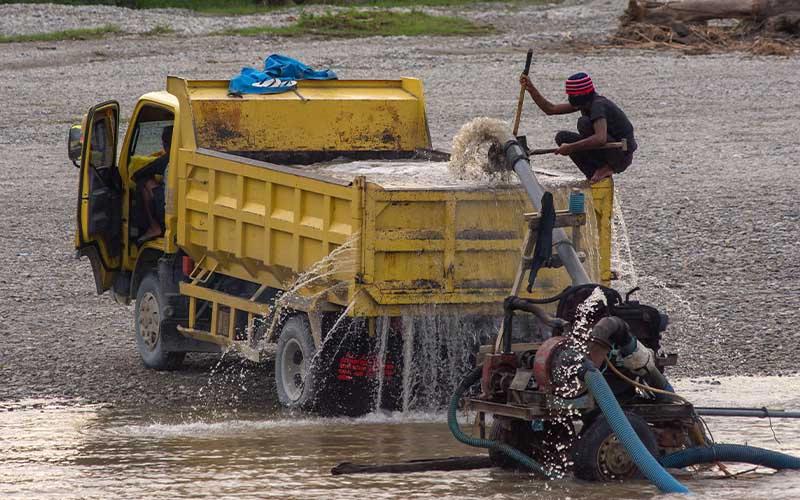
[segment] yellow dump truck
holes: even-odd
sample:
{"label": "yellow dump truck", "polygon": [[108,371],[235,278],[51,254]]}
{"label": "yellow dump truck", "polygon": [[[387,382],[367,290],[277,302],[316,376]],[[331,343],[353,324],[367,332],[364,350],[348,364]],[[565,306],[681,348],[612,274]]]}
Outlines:
{"label": "yellow dump truck", "polygon": [[[120,109],[114,100],[92,106],[83,123],[70,129],[69,157],[80,170],[75,247],[91,262],[98,294],[109,290],[120,303],[135,301],[135,328],[138,350],[147,368],[177,369],[187,352],[211,352],[232,349],[255,361],[273,352],[278,399],[287,407],[308,407],[342,400],[342,385],[351,384],[348,394],[366,400],[376,377],[388,389],[401,371],[402,354],[390,346],[391,359],[384,358],[376,369],[375,356],[363,353],[382,332],[401,337],[403,318],[436,315],[496,317],[513,282],[526,226],[522,216],[531,207],[519,186],[445,181],[447,154],[432,149],[420,80],[300,81],[296,90],[280,94],[232,96],[227,93],[228,81],[202,81],[168,77],[166,90],[142,95],[133,110],[124,139],[119,142]],[[591,276],[599,282],[610,280],[610,224],[612,188],[608,181],[592,188],[582,185],[593,217],[581,236]],[[565,273],[548,269],[541,272],[534,294],[553,295],[570,283]],[[553,184],[558,208],[565,208],[570,183]],[[142,178],[142,174],[158,159],[163,168]],[[347,330],[347,349],[333,331]],[[156,220],[160,235],[144,239]]]}

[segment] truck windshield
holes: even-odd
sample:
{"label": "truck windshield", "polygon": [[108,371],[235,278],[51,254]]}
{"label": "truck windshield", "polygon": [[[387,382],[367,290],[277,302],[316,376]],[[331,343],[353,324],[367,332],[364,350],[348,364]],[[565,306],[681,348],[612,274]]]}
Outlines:
{"label": "truck windshield", "polygon": [[162,134],[167,127],[172,127],[174,120],[174,115],[172,111],[159,106],[147,104],[142,107],[137,114],[130,146],[128,153],[129,171],[132,174],[146,163],[167,152],[162,143]]}
{"label": "truck windshield", "polygon": [[133,141],[130,152],[132,157],[136,156],[140,157],[147,156],[159,156],[165,152],[162,143],[162,134],[165,128],[173,124],[173,120],[161,120],[157,121],[138,121],[137,128],[134,133]]}

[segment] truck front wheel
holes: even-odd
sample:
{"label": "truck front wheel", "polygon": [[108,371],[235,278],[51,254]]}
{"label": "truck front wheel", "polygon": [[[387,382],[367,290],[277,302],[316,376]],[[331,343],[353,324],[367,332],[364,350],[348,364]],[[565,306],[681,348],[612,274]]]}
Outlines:
{"label": "truck front wheel", "polygon": [[315,371],[312,366],[312,362],[316,353],[316,349],[307,319],[301,315],[295,315],[287,320],[282,327],[277,344],[275,363],[275,375],[277,394],[280,403],[290,409],[313,410],[317,405],[317,387]]}
{"label": "truck front wheel", "polygon": [[137,349],[146,367],[157,370],[174,370],[180,366],[185,356],[184,352],[169,352],[164,349],[164,335],[169,333],[167,329],[175,327],[163,322],[165,301],[159,286],[158,277],[153,273],[149,273],[144,277],[139,286],[137,294],[135,310],[135,326]]}

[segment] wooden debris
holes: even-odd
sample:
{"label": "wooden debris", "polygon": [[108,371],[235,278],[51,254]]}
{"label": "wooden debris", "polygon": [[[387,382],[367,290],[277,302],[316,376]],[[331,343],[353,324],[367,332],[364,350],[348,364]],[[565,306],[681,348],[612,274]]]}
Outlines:
{"label": "wooden debris", "polygon": [[632,22],[643,22],[653,24],[667,24],[674,21],[697,23],[717,19],[749,19],[762,20],[789,13],[800,13],[800,0],[668,0],[664,1],[644,0],[630,0],[627,15]]}
{"label": "wooden debris", "polygon": [[[689,55],[734,51],[748,52],[756,55],[789,56],[800,48],[800,0],[688,0],[672,1],[630,0],[617,32],[611,36],[609,44],[613,46],[642,49],[668,49],[679,50]],[[708,25],[708,19],[736,18],[731,22],[720,25]]]}

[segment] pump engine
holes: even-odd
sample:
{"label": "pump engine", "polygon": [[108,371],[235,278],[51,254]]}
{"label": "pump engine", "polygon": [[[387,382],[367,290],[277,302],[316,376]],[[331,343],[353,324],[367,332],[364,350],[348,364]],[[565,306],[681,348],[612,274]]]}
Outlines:
{"label": "pump engine", "polygon": [[[666,367],[676,363],[677,355],[663,353],[661,341],[668,324],[668,316],[653,307],[631,299],[637,288],[628,292],[624,299],[615,289],[591,284],[569,287],[552,299],[536,300],[512,296],[506,299],[502,337],[483,358],[480,396],[467,399],[469,407],[479,412],[483,423],[486,412],[494,415],[490,438],[512,445],[551,467],[565,470],[571,467],[577,476],[589,480],[611,480],[633,476],[637,471],[584,386],[580,374],[588,360],[601,372],[643,443],[655,454],[702,442],[704,438],[697,425],[692,406],[672,394],[672,389],[664,373]],[[533,315],[539,339],[514,330],[515,316],[521,313]],[[490,451],[490,456],[500,466],[514,466],[505,454]],[[546,303],[557,303],[555,317],[548,314],[542,306]]]}

